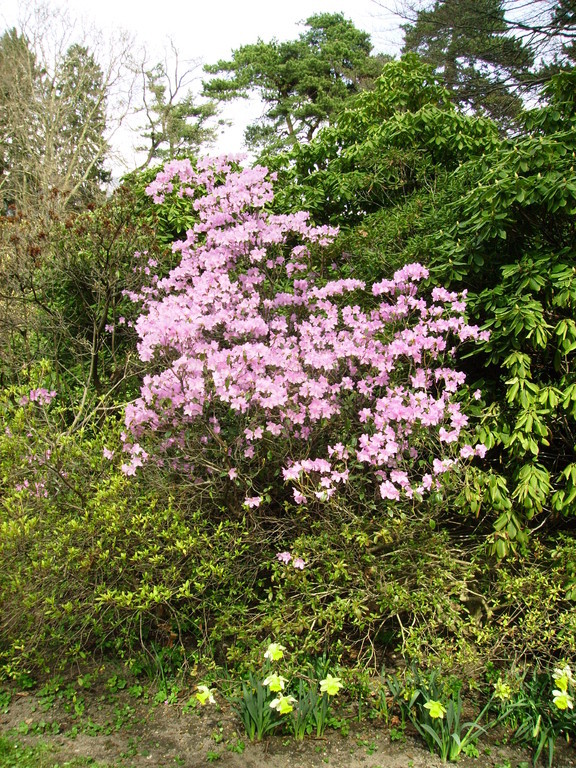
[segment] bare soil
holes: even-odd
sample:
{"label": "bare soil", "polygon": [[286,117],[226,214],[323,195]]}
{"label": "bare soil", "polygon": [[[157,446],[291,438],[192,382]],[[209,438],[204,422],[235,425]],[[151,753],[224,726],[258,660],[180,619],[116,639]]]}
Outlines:
{"label": "bare soil", "polygon": [[[330,731],[324,739],[307,738],[303,743],[287,737],[273,736],[261,743],[250,743],[242,732],[241,725],[229,705],[187,711],[183,702],[153,704],[124,690],[111,692],[103,687],[82,692],[83,713],[79,716],[71,712],[74,702],[57,699],[49,703],[30,692],[14,694],[7,711],[0,715],[0,732],[24,745],[47,744],[54,750],[55,759],[60,763],[81,757],[124,768],[176,767],[197,768],[215,762],[223,768],[301,768],[436,768],[443,765],[439,758],[430,754],[414,734],[407,731],[402,739],[390,740],[398,731],[391,730],[380,720],[365,722],[350,721],[349,731]],[[479,757],[463,757],[458,763],[463,768],[529,768],[532,762],[529,753],[507,745],[497,744],[492,733],[490,740],[478,742]],[[574,747],[565,745],[558,748],[555,766],[559,768],[576,768],[576,752]]]}

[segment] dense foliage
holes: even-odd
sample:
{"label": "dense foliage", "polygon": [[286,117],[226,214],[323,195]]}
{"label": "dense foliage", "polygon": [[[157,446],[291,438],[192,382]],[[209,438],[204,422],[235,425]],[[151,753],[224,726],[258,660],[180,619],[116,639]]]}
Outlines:
{"label": "dense foliage", "polygon": [[[573,536],[576,502],[575,256],[576,160],[574,73],[569,69],[552,76],[537,108],[515,114],[515,134],[464,107],[413,52],[382,65],[366,90],[362,76],[375,75],[368,37],[338,16],[311,17],[308,32],[295,44],[259,44],[233,57],[233,91],[255,87],[256,53],[272,56],[269,124],[277,127],[295,109],[289,151],[269,144],[270,168],[243,166],[239,158],[184,159],[131,175],[107,198],[81,210],[80,186],[71,206],[46,203],[35,215],[0,218],[0,616],[0,675],[16,678],[103,651],[131,658],[137,648],[180,648],[183,656],[243,670],[269,641],[292,646],[296,664],[324,654],[346,665],[380,667],[393,651],[416,663],[479,680],[488,669],[496,680],[511,665],[550,668],[576,654],[576,542]],[[318,65],[337,47],[332,32],[344,29],[357,55],[350,71],[314,69],[314,84],[324,101],[296,88],[283,102],[278,95],[296,45],[295,66],[306,68],[313,48]],[[556,738],[569,681],[536,711]],[[423,721],[433,728],[439,700],[430,686],[413,680]],[[515,708],[526,707],[528,683],[514,689]],[[25,40],[7,36],[1,44],[26,50]],[[16,167],[4,140],[0,162]],[[240,54],[249,56],[250,71],[239,66]],[[531,688],[545,691],[536,670]]]}
{"label": "dense foliage", "polygon": [[292,152],[276,159],[272,164],[282,183],[277,198],[279,208],[293,210],[303,206],[318,220],[338,224],[350,224],[362,219],[366,214],[384,209],[388,211],[423,189],[431,191],[463,162],[484,152],[497,141],[497,131],[491,120],[468,117],[453,106],[447,92],[436,79],[430,66],[422,63],[412,53],[397,61],[387,63],[372,90],[361,94],[340,114],[334,126],[325,129],[310,144],[297,146]]}
{"label": "dense foliage", "polygon": [[433,7],[420,9],[413,24],[405,24],[404,52],[415,52],[431,65],[456,104],[480,114],[485,113],[504,126],[509,125],[522,109],[522,100],[519,94],[520,86],[528,86],[528,75],[535,59],[534,52],[526,42],[511,33],[503,0],[444,0],[434,3]]}
{"label": "dense foliage", "polygon": [[[533,518],[537,525],[558,523],[559,515],[572,517],[576,498],[573,354],[575,348],[574,319],[574,216],[576,212],[576,187],[574,176],[576,137],[572,103],[558,102],[553,91],[551,107],[525,117],[526,132],[522,137],[503,141],[476,166],[462,172],[464,186],[474,177],[474,187],[451,205],[455,223],[431,240],[433,276],[455,287],[471,286],[469,305],[472,316],[491,330],[490,341],[484,345],[473,365],[486,398],[482,434],[492,449],[488,502],[500,514],[496,522],[497,537],[510,544]],[[553,88],[561,84],[565,76],[558,76]]]}
{"label": "dense foliage", "polygon": [[470,318],[491,331],[490,340],[467,354],[463,364],[472,385],[483,392],[481,436],[491,449],[484,471],[469,474],[470,485],[459,501],[478,516],[493,516],[495,530],[491,538],[493,550],[501,556],[525,541],[529,524],[557,526],[559,514],[571,517],[573,508],[573,447],[571,355],[573,351],[572,316],[574,184],[573,77],[571,72],[555,75],[546,91],[550,105],[523,115],[523,135],[501,138],[490,121],[463,115],[453,108],[429,69],[408,56],[387,65],[373,92],[362,96],[339,118],[335,127],[322,132],[315,141],[278,161],[284,186],[279,199],[287,207],[300,196],[320,219],[358,225],[343,236],[347,256],[340,266],[344,274],[377,279],[384,263],[376,256],[375,239],[395,266],[416,258],[430,267],[432,285],[444,284],[453,289],[467,289]]}
{"label": "dense foliage", "polygon": [[246,96],[255,92],[267,106],[263,118],[248,127],[245,140],[251,148],[272,153],[283,147],[310,140],[322,125],[328,124],[343,107],[350,96],[371,85],[382,67],[382,58],[371,54],[372,45],[368,34],[356,28],[353,23],[341,14],[324,13],[311,16],[305,22],[307,29],[297,40],[285,42],[272,41],[246,45],[234,51],[230,61],[222,61],[204,68],[209,74],[220,75],[204,83],[204,93],[212,98],[227,100]]}

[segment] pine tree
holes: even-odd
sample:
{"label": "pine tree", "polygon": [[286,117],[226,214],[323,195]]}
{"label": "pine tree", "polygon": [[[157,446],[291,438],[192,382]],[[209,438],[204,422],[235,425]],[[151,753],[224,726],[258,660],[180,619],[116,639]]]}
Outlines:
{"label": "pine tree", "polygon": [[428,63],[432,65],[457,104],[472,111],[486,113],[501,124],[507,127],[522,108],[522,101],[517,88],[525,81],[534,61],[534,54],[529,45],[511,33],[509,23],[506,18],[503,0],[436,0],[432,8],[419,10],[414,22],[403,25],[405,35],[403,52],[416,52]]}
{"label": "pine tree", "polygon": [[255,149],[265,149],[273,152],[299,142],[309,142],[321,126],[328,124],[344,106],[349,97],[370,86],[381,71],[385,59],[371,54],[372,47],[368,33],[359,30],[341,14],[325,14],[312,15],[305,23],[307,30],[296,40],[284,42],[273,41],[266,43],[262,41],[234,50],[231,61],[221,61],[204,69],[211,74],[226,76],[212,79],[204,84],[204,94],[222,101],[256,95],[266,104],[263,118],[248,127],[246,134],[247,145]]}
{"label": "pine tree", "polygon": [[144,82],[143,111],[146,121],[141,134],[146,144],[138,148],[146,153],[145,161],[139,166],[141,170],[155,162],[164,162],[180,156],[189,156],[197,154],[202,145],[208,144],[215,139],[217,129],[213,122],[218,112],[216,104],[212,101],[199,102],[190,88],[194,66],[182,69],[177,52],[173,49],[173,61],[158,63],[150,69],[142,71]]}

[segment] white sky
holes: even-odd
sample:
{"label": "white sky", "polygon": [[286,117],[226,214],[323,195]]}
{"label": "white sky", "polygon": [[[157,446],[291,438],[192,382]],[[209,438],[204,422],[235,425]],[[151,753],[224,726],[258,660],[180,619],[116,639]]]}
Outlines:
{"label": "white sky", "polygon": [[[109,38],[124,30],[134,38],[134,49],[145,49],[150,63],[162,60],[171,43],[176,47],[181,61],[198,60],[206,64],[229,58],[233,49],[260,39],[264,41],[296,39],[305,28],[299,23],[315,13],[340,12],[353,21],[358,28],[370,33],[375,52],[398,54],[401,37],[399,29],[400,20],[388,9],[395,0],[287,0],[281,3],[270,0],[137,0],[69,0],[65,2],[45,0],[44,5],[67,9],[69,16],[81,27],[93,26]],[[233,125],[225,129],[214,152],[241,152],[244,126],[260,115],[260,104],[241,101],[226,106],[221,116],[233,121]],[[4,29],[16,25],[23,14],[22,0],[0,0],[0,22]],[[128,168],[135,165],[132,146],[136,140],[134,128],[130,131],[126,128],[114,137],[114,142],[124,155]],[[27,6],[33,5],[35,0],[24,0]],[[200,66],[197,71],[199,81],[203,74]]]}

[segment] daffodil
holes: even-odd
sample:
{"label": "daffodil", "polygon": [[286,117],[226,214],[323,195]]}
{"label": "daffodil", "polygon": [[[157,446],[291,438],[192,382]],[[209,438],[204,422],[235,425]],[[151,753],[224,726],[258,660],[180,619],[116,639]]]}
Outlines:
{"label": "daffodil", "polygon": [[208,703],[214,704],[216,703],[213,694],[213,689],[209,689],[207,685],[199,685],[196,692],[195,696],[199,703],[204,706]]}
{"label": "daffodil", "polygon": [[320,693],[326,693],[330,696],[335,696],[338,692],[343,686],[341,682],[340,678],[331,676],[331,674],[327,674],[326,678],[320,681]]}
{"label": "daffodil", "polygon": [[424,704],[424,708],[428,709],[431,719],[442,719],[446,713],[446,709],[441,702],[430,700]]}
{"label": "daffodil", "polygon": [[269,706],[273,709],[277,709],[280,714],[287,714],[293,710],[293,704],[297,700],[292,696],[288,696],[280,695],[275,699],[271,702]]}
{"label": "daffodil", "polygon": [[562,710],[573,709],[573,700],[571,696],[565,691],[561,690],[553,690],[553,703],[558,709]]}
{"label": "daffodil", "polygon": [[569,683],[573,681],[573,678],[570,666],[567,664],[565,664],[556,668],[555,668],[552,676],[555,681],[557,686],[559,690],[565,693],[568,691],[568,687]]}
{"label": "daffodil", "polygon": [[570,681],[574,680],[570,666],[566,663],[554,668],[553,677],[554,679],[558,679],[560,677],[567,677]]}
{"label": "daffodil", "polygon": [[266,652],[264,653],[264,657],[272,661],[277,661],[281,659],[284,655],[285,647],[278,643],[271,643],[268,647]]}
{"label": "daffodil", "polygon": [[271,673],[263,682],[265,686],[269,687],[272,692],[278,692],[284,690],[285,684],[287,680],[281,676],[275,673]]}
{"label": "daffodil", "polygon": [[503,682],[500,677],[494,685],[494,696],[502,701],[510,699],[512,691],[510,685]]}

